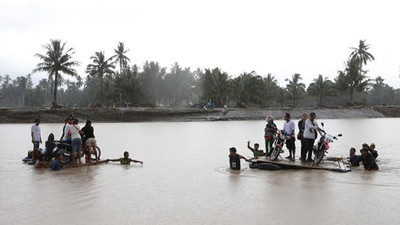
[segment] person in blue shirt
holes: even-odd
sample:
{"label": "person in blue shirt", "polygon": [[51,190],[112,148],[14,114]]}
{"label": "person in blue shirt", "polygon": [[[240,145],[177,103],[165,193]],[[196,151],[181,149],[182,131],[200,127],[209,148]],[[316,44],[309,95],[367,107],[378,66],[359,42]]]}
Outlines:
{"label": "person in blue shirt", "polygon": [[353,146],[351,149],[350,147],[349,154],[349,161],[352,165],[353,163],[353,166],[357,166],[358,168],[359,164],[359,163],[357,159],[361,156],[355,154],[356,152],[356,150]]}
{"label": "person in blue shirt", "polygon": [[60,154],[58,154],[55,159],[51,165],[51,170],[60,170],[62,169],[62,165],[60,163],[61,158],[62,160],[62,155]]}

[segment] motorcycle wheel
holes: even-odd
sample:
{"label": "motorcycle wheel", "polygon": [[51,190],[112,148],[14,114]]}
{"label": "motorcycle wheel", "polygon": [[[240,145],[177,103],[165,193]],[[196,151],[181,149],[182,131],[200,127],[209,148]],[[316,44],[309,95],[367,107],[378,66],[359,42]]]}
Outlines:
{"label": "motorcycle wheel", "polygon": [[271,153],[270,157],[272,158],[269,158],[273,161],[277,159],[280,153],[281,149],[280,147],[275,146]]}
{"label": "motorcycle wheel", "polygon": [[[101,153],[101,151],[99,147],[97,146],[96,145],[97,154],[97,158],[100,159]],[[92,160],[96,160],[96,159],[95,155],[93,151],[90,151],[90,156]],[[87,153],[89,150],[89,149],[87,146],[85,151],[86,155]]]}
{"label": "motorcycle wheel", "polygon": [[315,157],[314,158],[314,162],[315,164],[319,164],[322,160],[325,155],[325,148],[321,148],[320,150],[316,151]]}
{"label": "motorcycle wheel", "polygon": [[65,149],[62,149],[57,153],[62,155],[62,157],[60,161],[61,164],[66,164],[70,162],[71,160],[71,155],[67,153],[66,153]]}

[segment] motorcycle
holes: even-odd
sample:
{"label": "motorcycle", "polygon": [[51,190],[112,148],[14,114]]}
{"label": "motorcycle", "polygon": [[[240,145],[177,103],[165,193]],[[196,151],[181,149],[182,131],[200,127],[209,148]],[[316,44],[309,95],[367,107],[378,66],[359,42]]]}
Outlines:
{"label": "motorcycle", "polygon": [[[338,140],[338,138],[327,133],[322,128],[320,131],[321,136],[318,142],[314,147],[313,145],[314,162],[315,164],[319,164],[322,160],[329,149],[330,148],[329,143],[331,143],[335,140]],[[341,134],[336,135],[341,138],[342,134]],[[323,128],[324,128],[324,123],[321,123],[322,127]]]}
{"label": "motorcycle", "polygon": [[[62,156],[60,163],[62,164],[66,164],[70,162],[72,159],[72,148],[71,144],[65,142],[55,141],[56,145],[56,147],[53,152],[53,155],[61,154]],[[82,149],[76,154],[76,158],[81,157],[85,154],[90,156],[92,160],[96,160],[96,158],[94,153],[91,149],[89,155],[89,148],[82,144]],[[100,159],[101,153],[100,147],[96,146],[97,152],[97,159]]]}
{"label": "motorcycle", "polygon": [[282,149],[284,146],[287,134],[286,133],[284,130],[280,130],[279,132],[278,130],[274,143],[274,147],[271,153],[270,158],[272,161],[276,160],[279,156],[282,151],[283,153]]}

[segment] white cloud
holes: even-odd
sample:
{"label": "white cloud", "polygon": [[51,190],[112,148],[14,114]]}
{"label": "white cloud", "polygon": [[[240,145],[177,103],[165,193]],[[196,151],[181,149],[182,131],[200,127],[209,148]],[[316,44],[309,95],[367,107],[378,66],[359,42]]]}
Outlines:
{"label": "white cloud", "polygon": [[132,61],[140,65],[146,60],[157,60],[164,66],[170,66],[176,61],[183,65],[195,68],[214,67],[218,66],[233,75],[237,75],[244,71],[256,71],[260,74],[272,73],[279,78],[280,83],[284,84],[284,79],[294,73],[302,73],[304,82],[308,83],[319,74],[333,78],[337,75],[337,70],[341,69],[350,52],[349,46],[357,46],[359,39],[366,39],[371,46],[370,51],[376,56],[376,60],[368,65],[371,77],[382,76],[393,86],[400,87],[399,70],[400,63],[399,48],[400,35],[397,28],[400,15],[396,12],[397,6],[396,1],[319,1],[315,0],[297,1],[258,1],[254,0],[246,1],[181,1],[177,0],[167,1],[124,1],[120,0],[108,1],[52,1],[48,0],[32,1],[15,1],[5,0],[0,3],[2,10],[0,17],[0,74],[24,75],[30,72],[38,61],[32,55],[42,51],[41,46],[51,39],[61,39],[76,49],[76,59],[83,64],[78,70],[82,75],[91,55],[96,51],[105,50],[110,57],[118,41],[123,41],[130,50],[128,54]]}

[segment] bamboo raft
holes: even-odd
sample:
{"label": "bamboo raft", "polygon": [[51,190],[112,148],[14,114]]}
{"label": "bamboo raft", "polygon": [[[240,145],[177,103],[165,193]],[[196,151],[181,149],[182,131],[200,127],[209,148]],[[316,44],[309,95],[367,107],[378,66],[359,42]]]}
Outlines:
{"label": "bamboo raft", "polygon": [[323,159],[320,164],[316,164],[312,162],[303,162],[297,158],[294,162],[287,159],[284,159],[281,157],[273,161],[269,159],[263,157],[261,158],[253,159],[252,162],[256,162],[257,164],[264,163],[268,163],[276,165],[282,168],[283,169],[306,169],[325,170],[337,172],[349,172],[351,171],[351,167],[349,163],[346,158],[340,157],[328,157]]}

